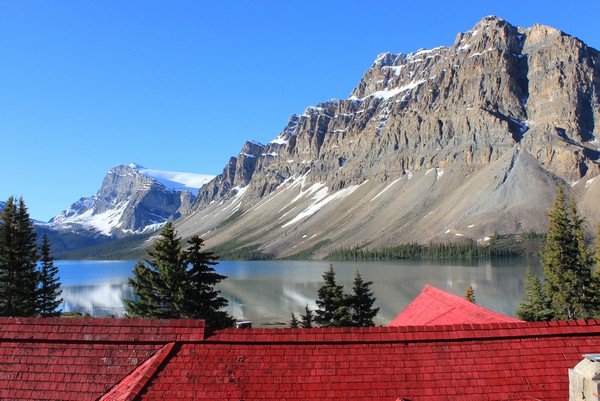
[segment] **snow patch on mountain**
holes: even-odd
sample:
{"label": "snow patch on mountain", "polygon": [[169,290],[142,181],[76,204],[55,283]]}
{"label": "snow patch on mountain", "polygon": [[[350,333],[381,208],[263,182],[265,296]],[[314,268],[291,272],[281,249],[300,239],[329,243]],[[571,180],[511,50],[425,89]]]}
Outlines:
{"label": "snow patch on mountain", "polygon": [[101,213],[96,214],[94,208],[90,208],[81,214],[76,214],[69,215],[68,212],[72,209],[68,209],[60,215],[56,217],[51,221],[54,225],[67,230],[69,227],[80,226],[93,229],[106,236],[110,236],[114,228],[118,227],[121,218],[128,205],[128,201],[123,203],[116,205],[112,208]]}
{"label": "snow patch on mountain", "polygon": [[290,142],[281,135],[280,135],[270,142],[272,144],[281,145],[285,145],[289,143],[287,142]]}
{"label": "snow patch on mountain", "polygon": [[367,96],[361,99],[359,99],[355,96],[350,97],[349,100],[364,100],[370,97],[377,98],[385,100],[389,99],[399,94],[404,92],[409,91],[419,86],[426,81],[422,78],[421,80],[413,81],[405,85],[391,89],[386,88],[386,89],[374,92]]}
{"label": "snow patch on mountain", "polygon": [[[330,194],[328,187],[324,187],[323,184],[314,184],[309,190],[314,193],[313,202],[303,211],[299,213],[291,220],[283,225],[281,226],[284,228],[311,216],[333,201],[342,199],[352,194],[361,185],[354,185]],[[318,190],[314,190],[318,188]]]}
{"label": "snow patch on mountain", "polygon": [[401,180],[401,178],[399,178],[393,181],[389,184],[380,192],[374,196],[371,200],[371,202],[374,201],[378,198],[395,184]]}
{"label": "snow patch on mountain", "polygon": [[146,177],[152,178],[164,185],[168,189],[177,191],[184,190],[188,191],[196,196],[198,193],[198,189],[215,177],[214,175],[199,174],[195,173],[179,172],[149,169],[135,163],[132,163],[128,166]]}

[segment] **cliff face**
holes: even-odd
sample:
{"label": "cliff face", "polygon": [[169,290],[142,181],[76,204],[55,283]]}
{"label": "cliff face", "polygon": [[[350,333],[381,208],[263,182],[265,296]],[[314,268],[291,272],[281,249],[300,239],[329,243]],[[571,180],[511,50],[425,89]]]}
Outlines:
{"label": "cliff face", "polygon": [[600,217],[591,195],[600,184],[592,179],[600,173],[600,84],[599,53],[579,40],[551,27],[537,25],[525,30],[496,17],[487,17],[466,33],[458,34],[453,45],[407,54],[381,53],[346,100],[335,99],[306,109],[302,115],[293,115],[284,129],[269,145],[247,143],[237,158],[232,158],[222,174],[201,190],[190,215],[178,225],[187,234],[198,232],[207,236],[210,244],[232,243],[238,246],[253,246],[282,257],[309,248],[316,257],[335,247],[356,245],[387,246],[400,242],[456,239],[462,237],[483,240],[495,232],[544,231],[546,226],[545,212],[550,209],[557,182],[573,188],[591,225],[598,223]]}

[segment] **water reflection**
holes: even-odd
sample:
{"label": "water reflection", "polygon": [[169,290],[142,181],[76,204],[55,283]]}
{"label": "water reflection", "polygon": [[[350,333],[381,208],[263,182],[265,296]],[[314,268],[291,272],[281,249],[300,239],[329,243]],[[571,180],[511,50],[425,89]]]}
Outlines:
{"label": "water reflection", "polygon": [[[473,286],[478,304],[503,314],[513,315],[522,295],[525,270],[528,265],[541,275],[541,269],[537,260],[511,259],[500,261],[488,261],[476,263],[396,261],[392,262],[334,262],[337,280],[350,293],[355,272],[358,267],[364,279],[374,282],[372,288],[377,298],[377,306],[381,307],[377,323],[386,324],[417,296],[427,283],[462,297],[468,285]],[[292,312],[298,315],[304,312],[305,304],[315,310],[318,289],[322,284],[322,275],[330,262],[316,261],[223,261],[216,266],[217,270],[228,277],[219,287],[230,303],[228,310],[236,319],[248,319],[259,322],[287,322]],[[127,282],[135,261],[101,262],[56,261],[63,285],[64,311],[78,311],[96,316],[123,315],[123,298],[130,298],[133,294]]]}
{"label": "water reflection", "polygon": [[63,293],[62,292],[63,302],[62,309],[66,312],[70,312],[74,311],[99,317],[112,316],[122,316],[125,310],[123,300],[125,298],[131,298],[133,295],[130,287],[125,283],[117,284],[105,283],[95,285],[67,286],[62,287]]}

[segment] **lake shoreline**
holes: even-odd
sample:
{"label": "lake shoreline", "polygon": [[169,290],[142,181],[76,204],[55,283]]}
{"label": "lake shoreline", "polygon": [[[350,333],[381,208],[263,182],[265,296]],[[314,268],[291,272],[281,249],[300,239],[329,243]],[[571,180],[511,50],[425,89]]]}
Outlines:
{"label": "lake shoreline", "polygon": [[[438,261],[382,261],[376,262],[344,261],[220,261],[215,267],[218,273],[228,276],[218,287],[230,302],[228,310],[235,318],[252,320],[267,325],[289,321],[292,312],[298,315],[304,312],[305,305],[316,310],[315,301],[318,289],[322,284],[322,275],[331,263],[335,267],[337,283],[344,285],[346,291],[351,291],[354,273],[358,267],[364,280],[373,281],[373,291],[381,310],[376,324],[386,325],[415,298],[427,283],[462,297],[467,286],[473,285],[477,304],[500,313],[513,316],[522,295],[525,269],[530,266],[534,272],[541,274],[541,267],[535,258],[503,258],[499,260],[465,262],[448,260]],[[62,285],[65,311],[78,311],[119,315],[123,307],[122,298],[133,296],[127,282],[136,261],[66,261],[56,260]]]}

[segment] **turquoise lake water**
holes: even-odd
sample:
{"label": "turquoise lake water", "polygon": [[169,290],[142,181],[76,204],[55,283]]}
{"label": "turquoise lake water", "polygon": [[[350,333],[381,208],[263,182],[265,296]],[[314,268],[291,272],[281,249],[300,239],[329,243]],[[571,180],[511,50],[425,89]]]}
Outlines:
{"label": "turquoise lake water", "polygon": [[[219,273],[229,276],[218,287],[230,302],[228,310],[235,318],[252,320],[258,324],[289,321],[291,311],[298,316],[307,304],[314,309],[318,289],[322,284],[322,274],[333,262],[338,283],[343,284],[347,292],[351,292],[353,278],[357,267],[365,280],[373,281],[372,289],[377,299],[376,306],[381,307],[377,324],[387,324],[415,298],[427,283],[462,297],[469,284],[474,287],[477,304],[500,313],[513,316],[522,296],[525,271],[528,266],[541,275],[541,267],[536,259],[513,258],[500,260],[474,262],[406,261],[380,262],[278,261],[222,261],[215,267]],[[132,292],[127,282],[136,261],[58,261],[54,263],[59,269],[64,301],[62,310],[89,313],[95,316],[118,315],[123,314],[123,298],[131,298]]]}

